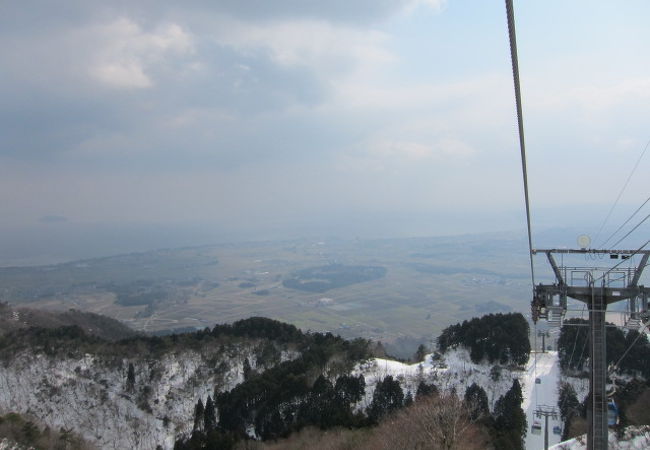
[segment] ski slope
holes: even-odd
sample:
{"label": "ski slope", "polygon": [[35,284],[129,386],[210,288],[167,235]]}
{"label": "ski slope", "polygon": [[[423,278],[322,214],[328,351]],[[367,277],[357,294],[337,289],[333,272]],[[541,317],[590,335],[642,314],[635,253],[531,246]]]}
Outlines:
{"label": "ski slope", "polygon": [[[522,408],[526,414],[528,426],[525,441],[525,450],[539,450],[544,449],[544,418],[539,419],[535,417],[535,411],[538,406],[545,405],[557,408],[558,400],[559,362],[557,351],[551,351],[544,353],[532,353],[528,362],[525,376],[522,380],[523,399]],[[553,434],[553,427],[562,425],[560,418],[556,420],[549,417],[548,422],[548,428],[549,446],[559,443],[562,436]],[[541,435],[535,435],[531,433],[531,427],[536,419],[541,422],[542,430]],[[534,383],[536,378],[541,379],[541,384]]]}
{"label": "ski slope", "polygon": [[[544,353],[531,354],[525,371],[513,370],[504,370],[499,380],[492,380],[491,375],[492,365],[487,363],[476,364],[472,362],[466,349],[458,348],[447,351],[440,361],[433,361],[428,354],[423,363],[415,364],[405,364],[397,361],[375,358],[357,366],[353,373],[355,375],[363,374],[366,381],[366,396],[358,406],[361,410],[370,404],[376,383],[387,375],[391,375],[399,381],[404,391],[414,393],[420,380],[435,383],[441,390],[449,392],[453,388],[461,397],[469,385],[476,383],[486,390],[491,411],[493,411],[496,400],[510,389],[515,378],[519,379],[524,397],[522,408],[526,414],[528,424],[524,447],[528,450],[544,449],[544,435],[532,435],[530,430],[534,420],[539,420],[544,425],[543,419],[536,419],[534,412],[538,405],[546,405],[558,408],[558,384],[560,373],[558,355],[555,350]],[[561,436],[553,434],[553,427],[562,425],[558,416],[558,420],[549,419],[549,447],[559,443]],[[535,378],[540,378],[541,384],[535,384]]]}
{"label": "ski slope", "polygon": [[[620,437],[613,430],[609,430],[608,437],[608,448],[611,450],[647,450],[650,446],[650,426],[645,425],[641,426],[630,426],[625,429]],[[551,450],[586,450],[586,434],[582,436],[566,441],[551,448]]]}

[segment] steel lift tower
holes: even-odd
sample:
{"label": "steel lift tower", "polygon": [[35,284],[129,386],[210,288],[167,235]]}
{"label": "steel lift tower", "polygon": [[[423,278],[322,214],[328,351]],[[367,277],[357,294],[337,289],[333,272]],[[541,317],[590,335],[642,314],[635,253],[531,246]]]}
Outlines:
{"label": "steel lift tower", "polygon": [[[579,238],[580,249],[534,249],[533,254],[545,254],[555,275],[555,284],[540,284],[535,286],[532,304],[532,317],[535,322],[541,318],[547,319],[550,325],[560,326],[567,309],[567,297],[586,303],[589,313],[590,349],[590,389],[592,404],[588,418],[588,450],[606,450],[608,446],[608,431],[606,381],[607,376],[605,324],[607,305],[629,299],[629,318],[631,323],[637,323],[648,320],[648,301],[650,289],[639,285],[639,281],[650,256],[650,250],[597,250],[587,249],[589,242],[587,236]],[[563,261],[565,255],[581,255],[596,260],[602,258],[627,260],[636,254],[642,256],[639,265],[635,267],[630,266],[622,268],[617,264],[612,267],[577,267],[558,265],[555,255],[561,255]]]}

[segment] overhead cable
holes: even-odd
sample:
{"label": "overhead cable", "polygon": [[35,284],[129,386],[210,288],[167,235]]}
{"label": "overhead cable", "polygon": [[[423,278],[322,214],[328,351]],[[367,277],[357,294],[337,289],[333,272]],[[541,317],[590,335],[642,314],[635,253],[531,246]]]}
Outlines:
{"label": "overhead cable", "polygon": [[[627,259],[624,259],[618,263],[605,272],[598,278],[593,282],[598,281],[605,278],[610,272],[622,264],[626,262],[628,262]],[[631,258],[640,252],[649,244],[650,244],[650,240],[648,240],[641,246],[636,250],[628,256],[628,259]]]}
{"label": "overhead cable", "polygon": [[527,171],[522,106],[519,74],[514,13],[512,0],[505,0],[506,6],[510,48],[514,86],[516,103],[516,107],[522,168],[526,213],[530,265],[533,294],[535,287],[535,282],[533,258],[530,206]]}
{"label": "overhead cable", "polygon": [[621,226],[609,236],[607,240],[603,242],[603,243],[600,247],[602,250],[608,242],[633,218],[650,200],[649,196],[643,203]]}
{"label": "overhead cable", "polygon": [[612,373],[616,370],[617,370],[619,365],[624,358],[629,352],[639,339],[644,333],[645,329],[648,325],[648,323],[647,322],[639,332],[638,330],[638,334],[634,341],[630,344],[623,354],[610,370],[610,373]]}
{"label": "overhead cable", "polygon": [[650,218],[650,214],[649,214],[643,219],[634,227],[626,234],[613,245],[614,248],[626,238],[640,226],[649,218]]}
{"label": "overhead cable", "polygon": [[[609,212],[605,218],[598,231],[594,239],[594,243],[597,240],[599,236],[614,210],[627,187],[633,175],[637,169],[639,165],[641,160],[646,152],[650,144],[650,140],[649,140],[643,150],[636,162],[632,170],[623,186]],[[605,243],[600,247],[604,247]]]}

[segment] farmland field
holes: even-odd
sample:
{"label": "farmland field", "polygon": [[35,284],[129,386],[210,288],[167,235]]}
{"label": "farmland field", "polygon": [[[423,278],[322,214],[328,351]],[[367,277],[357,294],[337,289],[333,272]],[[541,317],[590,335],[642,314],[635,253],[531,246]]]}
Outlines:
{"label": "farmland field", "polygon": [[451,323],[490,312],[527,311],[530,293],[526,242],[503,235],[373,240],[305,240],[235,244],[153,251],[46,266],[0,269],[0,299],[6,302],[47,309],[76,309],[100,313],[122,320],[134,329],[151,332],[186,327],[204,327],[256,315],[290,322],[306,330],[329,331],[348,337],[361,336],[389,342],[402,338],[430,339]]}

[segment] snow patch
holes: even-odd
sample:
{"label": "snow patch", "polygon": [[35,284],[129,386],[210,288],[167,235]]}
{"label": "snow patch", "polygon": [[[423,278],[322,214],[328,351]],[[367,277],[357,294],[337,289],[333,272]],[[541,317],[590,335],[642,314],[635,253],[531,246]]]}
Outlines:
{"label": "snow patch", "polygon": [[476,364],[472,362],[468,351],[463,348],[456,348],[448,351],[438,359],[434,359],[434,354],[427,355],[422,363],[408,364],[397,361],[378,358],[373,358],[355,367],[352,374],[356,376],[363,373],[366,383],[366,396],[357,405],[357,409],[365,409],[370,405],[377,382],[382,380],[389,375],[398,380],[405,394],[409,392],[414,396],[421,381],[430,384],[435,384],[438,389],[444,392],[455,391],[459,397],[463,397],[466,389],[474,383],[482,387],[487,393],[490,409],[493,410],[495,404],[499,397],[505,394],[512,386],[514,379],[522,379],[525,375],[525,371],[509,368],[503,368],[498,377],[491,376],[494,365],[486,362]]}
{"label": "snow patch", "polygon": [[[645,450],[650,448],[650,426],[646,425],[638,427],[626,427],[620,440],[615,431],[610,430],[608,434],[608,448],[612,450]],[[549,448],[552,450],[586,450],[587,446],[587,439],[585,434],[576,438],[560,443]]]}
{"label": "snow patch", "polygon": [[[64,428],[74,430],[100,448],[126,448],[155,449],[157,445],[171,450],[177,435],[191,432],[194,407],[200,397],[203,401],[216,390],[222,392],[230,390],[243,381],[243,361],[248,359],[252,367],[258,367],[256,342],[229,344],[225,350],[207,346],[200,350],[165,354],[158,359],[151,358],[117,359],[87,354],[77,357],[46,356],[25,351],[14,356],[10,363],[0,364],[0,414],[14,412],[38,417],[40,421],[54,429]],[[131,387],[127,381],[128,366],[134,365],[135,381]],[[283,359],[289,360],[296,356],[296,352],[284,352]]]}

